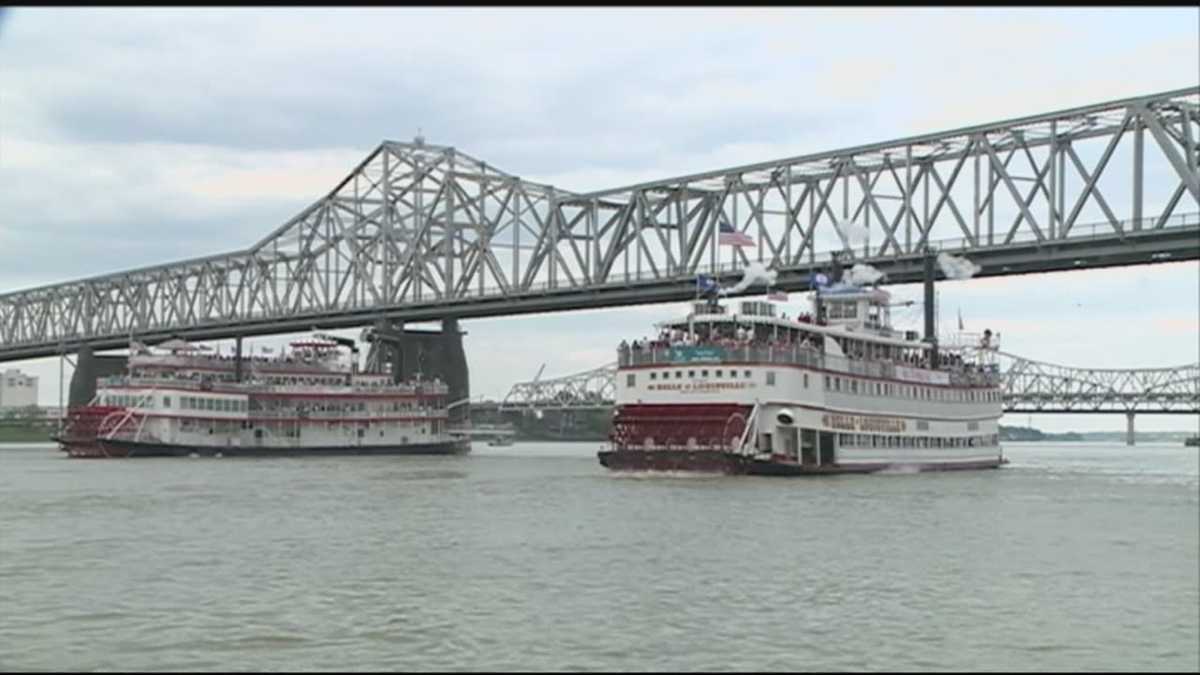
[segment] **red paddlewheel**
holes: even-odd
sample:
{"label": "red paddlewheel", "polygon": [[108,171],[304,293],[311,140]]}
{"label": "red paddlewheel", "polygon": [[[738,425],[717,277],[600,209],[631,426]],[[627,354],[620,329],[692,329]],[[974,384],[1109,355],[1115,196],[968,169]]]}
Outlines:
{"label": "red paddlewheel", "polygon": [[125,408],[117,406],[96,405],[77,407],[69,410],[65,424],[63,438],[73,442],[87,442],[94,441],[100,432],[101,426],[104,420],[114,413],[124,414]]}
{"label": "red paddlewheel", "polygon": [[106,438],[116,435],[132,434],[140,425],[144,416],[139,414],[130,414],[125,408],[117,411],[111,412],[102,419],[97,430],[98,437]]}
{"label": "red paddlewheel", "polygon": [[736,445],[744,432],[751,407],[737,404],[659,404],[620,406],[614,419],[610,438],[617,449],[638,449],[649,447],[660,449],[715,448],[727,449]]}

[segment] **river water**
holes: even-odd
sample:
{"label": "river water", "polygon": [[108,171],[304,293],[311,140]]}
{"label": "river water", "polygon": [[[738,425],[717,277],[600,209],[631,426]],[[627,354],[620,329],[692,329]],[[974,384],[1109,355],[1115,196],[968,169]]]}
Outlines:
{"label": "river water", "polygon": [[595,461],[596,443],[522,444],[496,449],[478,443],[468,457],[68,460],[49,445],[0,448],[0,670],[1017,670],[1200,670],[1200,486],[1197,450],[1180,445],[1008,444],[1011,464],[999,471],[789,478],[612,475]]}

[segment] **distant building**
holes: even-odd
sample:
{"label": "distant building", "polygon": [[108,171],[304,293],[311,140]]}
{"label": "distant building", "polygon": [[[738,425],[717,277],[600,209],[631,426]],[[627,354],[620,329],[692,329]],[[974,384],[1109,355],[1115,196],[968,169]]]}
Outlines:
{"label": "distant building", "polygon": [[38,380],[36,376],[26,375],[15,369],[6,369],[0,377],[0,411],[37,405],[38,397]]}

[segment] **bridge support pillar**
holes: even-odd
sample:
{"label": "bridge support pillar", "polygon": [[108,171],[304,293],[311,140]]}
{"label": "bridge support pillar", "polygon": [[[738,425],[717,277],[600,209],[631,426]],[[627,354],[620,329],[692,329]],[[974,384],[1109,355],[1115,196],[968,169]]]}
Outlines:
{"label": "bridge support pillar", "polygon": [[96,382],[98,378],[125,374],[128,358],[124,356],[96,355],[91,346],[84,344],[77,353],[75,368],[71,378],[68,400],[68,407],[86,406],[96,394]]}
{"label": "bridge support pillar", "polygon": [[1127,437],[1126,441],[1128,446],[1135,446],[1135,429],[1134,420],[1135,414],[1131,412],[1127,414]]}
{"label": "bridge support pillar", "polygon": [[[426,331],[406,328],[402,321],[380,320],[375,322],[376,340],[368,357],[368,366],[390,372],[395,382],[408,380],[419,376],[424,379],[438,378],[449,386],[448,404],[469,397],[469,376],[461,329],[457,318],[449,317],[442,320],[442,329],[438,331]],[[460,423],[469,419],[469,404],[462,404],[450,410],[450,423]]]}

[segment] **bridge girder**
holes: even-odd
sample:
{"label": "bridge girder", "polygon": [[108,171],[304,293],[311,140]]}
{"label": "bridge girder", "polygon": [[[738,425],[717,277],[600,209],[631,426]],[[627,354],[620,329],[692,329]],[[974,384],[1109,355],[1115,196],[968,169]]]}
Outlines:
{"label": "bridge girder", "polygon": [[[412,322],[451,316],[466,318],[687,299],[696,274],[732,275],[753,260],[777,268],[783,289],[804,287],[810,272],[839,250],[852,262],[869,262],[897,281],[916,280],[923,246],[966,254],[984,266],[981,276],[1200,259],[1200,88],[1189,88],[905,139],[725,169],[591,193],[576,193],[520,179],[448,146],[384,141],[329,193],[248,249],[0,295],[0,362],[51,355],[89,344],[98,349],[171,337],[200,339],[361,326],[383,316]],[[752,237],[755,247],[734,249],[724,262],[716,231],[723,220]],[[851,246],[837,222],[856,221],[872,236]],[[1127,150],[1126,177],[1114,177],[1118,149]]]}

